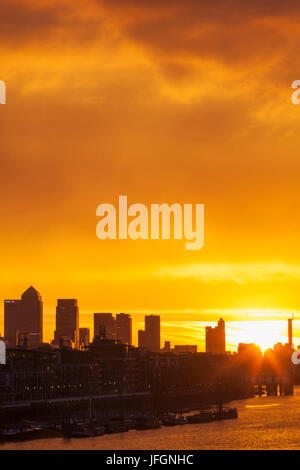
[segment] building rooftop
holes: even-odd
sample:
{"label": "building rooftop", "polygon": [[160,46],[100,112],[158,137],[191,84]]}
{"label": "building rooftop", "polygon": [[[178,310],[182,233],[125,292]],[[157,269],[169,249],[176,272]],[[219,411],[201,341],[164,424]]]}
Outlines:
{"label": "building rooftop", "polygon": [[25,298],[37,298],[41,299],[41,294],[32,286],[31,286],[21,295],[22,299]]}

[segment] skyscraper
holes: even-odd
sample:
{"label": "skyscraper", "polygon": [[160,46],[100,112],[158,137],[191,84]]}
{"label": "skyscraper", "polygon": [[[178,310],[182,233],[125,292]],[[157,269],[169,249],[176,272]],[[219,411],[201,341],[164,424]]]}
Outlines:
{"label": "skyscraper", "polygon": [[81,349],[88,346],[90,342],[90,329],[88,328],[79,328],[79,348]]}
{"label": "skyscraper", "polygon": [[139,347],[148,349],[149,351],[156,352],[160,352],[160,316],[156,315],[149,315],[145,317],[145,330],[139,330],[138,336],[139,342]]}
{"label": "skyscraper", "polygon": [[148,349],[153,352],[160,352],[160,316],[158,315],[147,315],[149,316],[145,316],[145,330],[147,339]]}
{"label": "skyscraper", "polygon": [[138,330],[138,347],[141,348],[145,348],[147,347],[146,342],[146,335],[144,330]]}
{"label": "skyscraper", "polygon": [[18,321],[21,314],[20,311],[20,300],[14,299],[16,300],[4,300],[4,336],[8,347],[11,348],[15,347],[17,343],[17,337],[20,326],[20,324]]}
{"label": "skyscraper", "polygon": [[43,305],[42,298],[38,291],[32,286],[21,295],[21,300],[4,300],[4,320],[5,340],[7,341],[8,347],[14,347],[18,344],[19,338],[22,337],[28,348],[36,348],[43,342]]}
{"label": "skyscraper", "polygon": [[77,299],[57,299],[56,316],[56,329],[54,335],[54,340],[55,344],[60,345],[60,338],[70,339],[74,344],[77,349],[79,345],[79,308],[77,303]]}
{"label": "skyscraper", "polygon": [[116,321],[112,313],[94,313],[94,336],[100,336],[107,339],[116,339]]}
{"label": "skyscraper", "polygon": [[131,345],[132,343],[132,319],[130,315],[125,313],[121,313],[116,315],[116,338],[120,341],[125,344]]}
{"label": "skyscraper", "polygon": [[214,327],[206,327],[206,352],[214,354],[225,354],[225,342],[226,344],[225,335],[225,322],[221,317],[218,322],[218,326]]}

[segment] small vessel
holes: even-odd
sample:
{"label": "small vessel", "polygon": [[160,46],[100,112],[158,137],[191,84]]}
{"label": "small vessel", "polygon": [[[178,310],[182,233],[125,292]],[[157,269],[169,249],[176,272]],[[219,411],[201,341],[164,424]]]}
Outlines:
{"label": "small vessel", "polygon": [[187,418],[181,414],[181,416],[180,414],[177,418],[177,421],[178,425],[188,424],[187,423]]}
{"label": "small vessel", "polygon": [[17,426],[4,427],[0,431],[0,439],[7,441],[19,441],[36,438],[43,437],[44,431],[45,430],[38,426],[26,426],[21,425]]}
{"label": "small vessel", "polygon": [[110,434],[117,433],[128,432],[130,428],[130,424],[124,420],[115,420],[111,419],[113,420],[108,421],[105,426],[105,433]]}
{"label": "small vessel", "polygon": [[88,424],[85,424],[75,423],[68,426],[64,426],[63,429],[63,436],[69,438],[82,438],[99,436],[104,434],[105,430],[104,426],[96,426]]}
{"label": "small vessel", "polygon": [[13,440],[18,439],[21,435],[21,427],[7,427],[0,430],[0,438],[4,440]]}
{"label": "small vessel", "polygon": [[84,421],[77,421],[72,418],[66,419],[63,420],[62,429],[62,433],[64,437],[71,438],[80,438],[100,436],[105,433],[105,427],[98,424],[96,418],[94,417],[91,398],[89,401],[89,419]]}
{"label": "small vessel", "polygon": [[173,426],[182,425],[187,423],[187,420],[182,414],[178,416],[177,415],[172,413],[168,413],[166,416],[162,417],[162,422],[164,426]]}
{"label": "small vessel", "polygon": [[187,422],[191,424],[197,423],[201,423],[214,421],[215,417],[215,413],[212,411],[200,411],[199,413],[187,416]]}
{"label": "small vessel", "polygon": [[215,413],[215,419],[218,420],[230,419],[234,419],[238,418],[238,412],[237,408],[221,408],[223,409],[218,409]]}
{"label": "small vessel", "polygon": [[215,420],[234,419],[238,418],[238,412],[237,408],[235,408],[223,407],[223,402],[221,397],[218,401],[217,405],[217,409],[215,411]]}
{"label": "small vessel", "polygon": [[156,429],[160,427],[160,421],[158,417],[153,415],[146,415],[144,416],[138,417],[136,420],[136,424],[135,428],[138,430]]}
{"label": "small vessel", "polygon": [[135,429],[135,424],[136,418],[132,416],[131,417],[125,418],[124,421],[126,424],[128,428],[128,430]]}

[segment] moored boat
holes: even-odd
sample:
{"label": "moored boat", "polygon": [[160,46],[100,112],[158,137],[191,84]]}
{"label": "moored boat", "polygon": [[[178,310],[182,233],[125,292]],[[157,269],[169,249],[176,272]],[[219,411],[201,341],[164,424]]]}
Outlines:
{"label": "moored boat", "polygon": [[158,417],[153,415],[145,415],[147,416],[138,417],[136,420],[136,429],[139,430],[156,429],[160,427],[160,421]]}
{"label": "moored boat", "polygon": [[178,415],[169,413],[161,418],[162,424],[165,426],[173,426],[182,425],[187,423],[187,419],[182,415],[176,416]]}
{"label": "moored boat", "polygon": [[238,412],[237,408],[223,408],[221,409],[216,411],[215,414],[215,419],[218,420],[230,419],[234,419],[238,418]]}
{"label": "moored boat", "polygon": [[92,404],[92,400],[90,397],[89,404],[89,419],[81,421],[77,421],[72,418],[64,418],[62,425],[62,433],[64,437],[69,438],[80,438],[100,436],[105,433],[105,427],[98,424],[93,408]]}
{"label": "moored boat", "polygon": [[124,420],[111,420],[105,424],[105,433],[110,434],[117,433],[128,432],[130,428],[130,427],[129,423]]}
{"label": "moored boat", "polygon": [[198,423],[210,422],[214,420],[215,419],[215,415],[214,412],[210,411],[200,411],[199,413],[187,416],[187,422],[191,424]]}
{"label": "moored boat", "polygon": [[104,434],[105,430],[104,426],[100,426],[93,424],[85,423],[87,424],[79,423],[69,423],[63,425],[62,430],[63,436],[67,438],[82,438],[100,436]]}
{"label": "moored boat", "polygon": [[18,441],[34,439],[46,437],[44,433],[48,431],[39,426],[25,426],[19,425],[17,426],[9,426],[5,427],[0,430],[0,439],[6,441]]}

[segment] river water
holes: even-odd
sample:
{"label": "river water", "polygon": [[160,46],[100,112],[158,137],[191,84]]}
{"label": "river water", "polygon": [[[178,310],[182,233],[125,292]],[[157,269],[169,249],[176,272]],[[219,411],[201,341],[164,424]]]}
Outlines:
{"label": "river water", "polygon": [[258,397],[232,402],[229,406],[238,407],[239,419],[199,424],[191,424],[174,427],[162,427],[156,430],[138,431],[132,430],[124,434],[107,435],[85,439],[67,439],[59,438],[34,440],[29,442],[0,444],[0,449],[32,449],[48,450],[52,449],[67,450],[95,450],[99,449],[110,450],[184,450],[207,449],[300,449],[300,387],[295,387],[295,395],[287,397]]}

